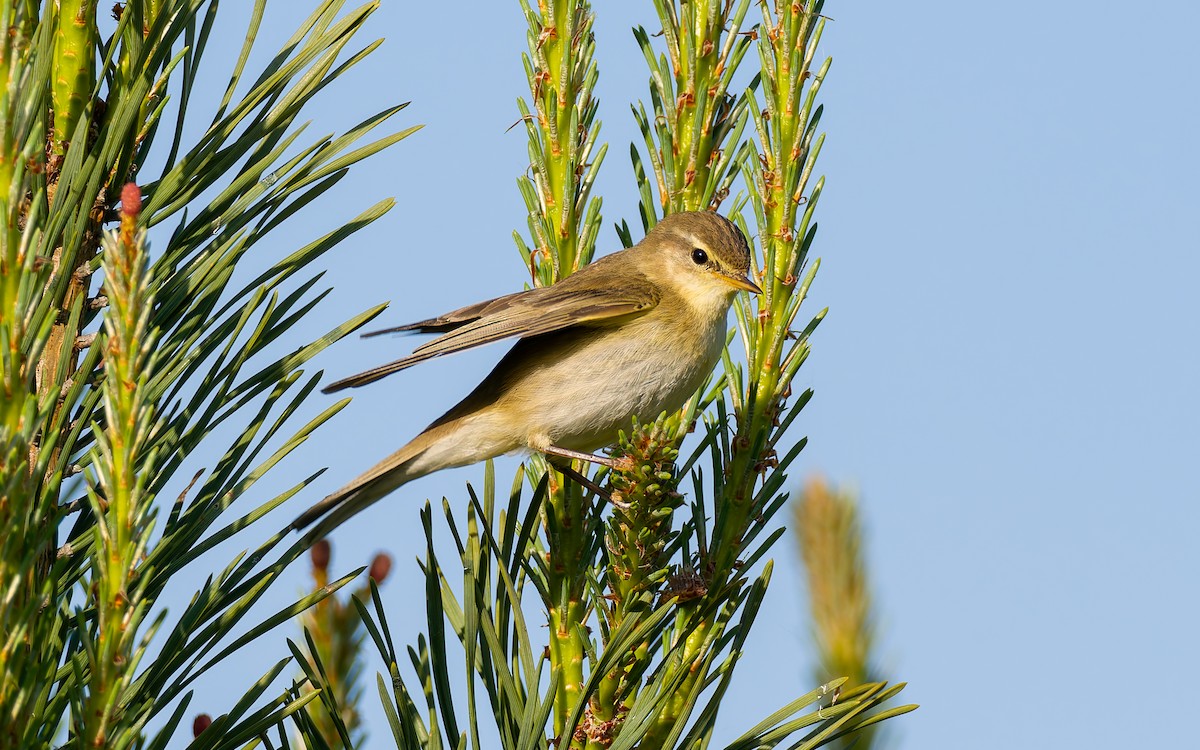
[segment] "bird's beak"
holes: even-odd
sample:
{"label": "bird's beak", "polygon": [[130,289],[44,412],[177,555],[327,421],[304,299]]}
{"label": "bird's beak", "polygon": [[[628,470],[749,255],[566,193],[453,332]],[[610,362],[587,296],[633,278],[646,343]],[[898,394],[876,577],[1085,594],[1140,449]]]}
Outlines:
{"label": "bird's beak", "polygon": [[754,294],[763,294],[761,288],[752,281],[745,275],[740,274],[730,274],[725,276],[725,281],[737,289],[750,292]]}

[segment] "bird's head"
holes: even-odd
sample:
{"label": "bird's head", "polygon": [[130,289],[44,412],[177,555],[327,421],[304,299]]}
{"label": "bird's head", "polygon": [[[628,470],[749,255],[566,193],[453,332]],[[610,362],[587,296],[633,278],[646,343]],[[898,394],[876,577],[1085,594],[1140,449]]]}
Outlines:
{"label": "bird's head", "polygon": [[679,291],[683,296],[696,302],[721,300],[726,306],[730,298],[740,290],[760,294],[761,290],[750,278],[750,252],[745,236],[732,222],[712,211],[671,213],[651,229],[642,243],[654,257],[652,267],[659,283]]}

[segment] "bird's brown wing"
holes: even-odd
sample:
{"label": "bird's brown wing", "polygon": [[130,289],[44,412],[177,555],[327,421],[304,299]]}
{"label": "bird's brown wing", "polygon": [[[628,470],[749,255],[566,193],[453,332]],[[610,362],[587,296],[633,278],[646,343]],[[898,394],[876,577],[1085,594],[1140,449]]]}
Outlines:
{"label": "bird's brown wing", "polygon": [[617,288],[597,289],[583,283],[569,283],[583,271],[559,284],[512,294],[459,309],[435,318],[375,333],[403,331],[444,332],[441,336],[418,347],[409,356],[338,381],[322,390],[327,393],[366,384],[429,359],[507,338],[534,336],[581,324],[597,322],[648,311],[658,303],[659,297],[653,285],[643,277],[623,275]]}
{"label": "bird's brown wing", "polygon": [[497,310],[530,293],[545,291],[539,288],[515,293],[477,303],[428,319],[404,325],[363,333],[362,338],[370,338],[393,333],[440,333],[452,330],[483,317],[491,310]]}

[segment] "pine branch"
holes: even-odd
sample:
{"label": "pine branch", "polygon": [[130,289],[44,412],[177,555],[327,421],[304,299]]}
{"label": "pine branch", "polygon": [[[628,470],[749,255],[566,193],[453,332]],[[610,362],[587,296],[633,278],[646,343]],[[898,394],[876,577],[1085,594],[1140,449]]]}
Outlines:
{"label": "pine branch", "polygon": [[[322,296],[305,267],[391,207],[385,200],[248,280],[239,263],[284,222],[344,177],[348,168],[413,132],[374,133],[402,107],[392,107],[343,134],[304,144],[300,116],[322,89],[335,83],[379,43],[352,49],[375,5],[345,11],[343,0],[324,0],[250,85],[241,87],[266,2],[258,0],[228,95],[216,117],[190,106],[211,33],[242,33],[221,27],[213,0],[138,0],[122,5],[112,37],[98,38],[95,2],[38,3],[24,0],[0,8],[0,349],[2,371],[0,485],[0,619],[0,746],[49,747],[66,727],[69,742],[163,748],[180,725],[195,679],[274,627],[346,584],[343,579],[264,618],[253,611],[255,603],[305,549],[281,532],[211,577],[169,627],[157,600],[169,583],[200,556],[253,525],[316,478],[309,476],[273,498],[250,500],[258,482],[346,404],[336,404],[303,424],[294,417],[320,377],[302,371],[306,361],[380,312],[381,305],[336,325],[297,350],[280,354],[273,345],[288,331],[315,324],[311,314]],[[259,737],[314,699],[297,685],[281,699],[263,697],[288,658],[226,708],[195,746],[212,748]],[[103,225],[115,219],[119,187],[146,164],[163,162],[156,148],[170,148],[162,175],[141,174],[143,192],[126,195],[121,230],[100,247]],[[170,486],[188,483],[178,470],[200,449],[222,456],[159,515],[151,501]],[[146,262],[144,232],[169,219],[179,226],[156,241],[157,259]],[[156,140],[168,90],[176,94],[173,138]],[[195,144],[184,141],[185,121],[198,116],[211,125]],[[68,495],[69,476],[89,476],[86,497]],[[233,442],[218,448],[214,429],[235,424]],[[89,276],[102,267],[106,288],[96,295]],[[152,737],[146,723],[163,714]]]}

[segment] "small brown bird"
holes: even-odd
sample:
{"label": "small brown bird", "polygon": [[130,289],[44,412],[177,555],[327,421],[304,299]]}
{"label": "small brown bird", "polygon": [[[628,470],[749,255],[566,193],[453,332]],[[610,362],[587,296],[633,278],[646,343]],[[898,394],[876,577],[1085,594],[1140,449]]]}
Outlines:
{"label": "small brown bird", "polygon": [[725,344],[727,311],[737,291],[762,292],[749,277],[750,254],[745,237],[733,223],[712,212],[687,212],[664,217],[636,246],[603,257],[552,286],[527,290],[465,307],[435,318],[366,335],[405,332],[442,333],[437,338],[416,348],[410,356],[333,383],[324,393],[364,385],[428,359],[510,337],[520,338],[474,391],[399,450],[298,517],[292,527],[300,530],[336,507],[322,528],[332,528],[412,479],[443,469],[462,466],[523,449],[560,457],[609,462],[590,453],[615,441],[618,431],[629,426],[634,415],[643,423],[682,406],[713,369]]}

